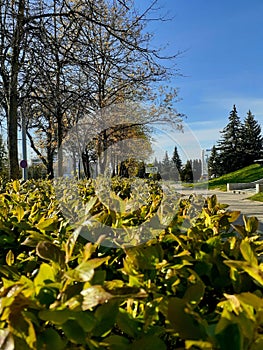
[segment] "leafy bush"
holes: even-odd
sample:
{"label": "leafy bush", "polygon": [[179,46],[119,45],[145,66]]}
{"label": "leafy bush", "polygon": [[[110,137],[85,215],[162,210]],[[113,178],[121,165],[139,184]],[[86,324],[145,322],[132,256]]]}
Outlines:
{"label": "leafy bush", "polygon": [[[243,226],[233,224],[239,215],[239,212],[228,212],[226,205],[219,204],[215,196],[203,200],[199,197],[183,198],[176,205],[177,210],[169,224],[156,236],[136,246],[114,248],[103,246],[102,241],[91,242],[84,240],[81,234],[82,227],[69,222],[64,216],[50,181],[29,181],[23,184],[16,181],[7,185],[0,195],[1,284],[0,297],[0,347],[5,350],[44,349],[101,349],[120,350],[149,349],[153,350],[186,349],[261,350],[263,345],[263,266],[262,259],[263,245],[256,218],[244,218]],[[116,179],[112,189],[116,196],[121,195],[123,201],[129,194],[129,184]],[[88,206],[95,193],[91,182],[79,184],[79,190]],[[159,198],[160,190],[152,185],[151,196]],[[93,202],[92,210],[104,211],[105,208]]]}

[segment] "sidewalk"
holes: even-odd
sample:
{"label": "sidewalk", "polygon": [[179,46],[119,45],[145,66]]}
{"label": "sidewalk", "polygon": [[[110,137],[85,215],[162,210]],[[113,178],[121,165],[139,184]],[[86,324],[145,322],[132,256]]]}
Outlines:
{"label": "sidewalk", "polygon": [[239,211],[243,214],[247,216],[253,216],[257,217],[261,224],[262,229],[263,227],[263,202],[252,201],[247,199],[251,194],[242,192],[243,193],[238,193],[218,191],[214,190],[203,189],[181,188],[178,188],[178,192],[186,195],[190,195],[192,193],[200,194],[206,197],[211,196],[214,194],[217,196],[218,200],[221,204],[228,204],[228,210],[235,211]]}
{"label": "sidewalk", "polygon": [[212,191],[208,191],[208,195],[211,195],[216,194],[219,202],[222,203],[230,205],[228,206],[229,210],[236,210],[241,211],[241,213],[246,215],[249,216],[255,216],[257,217],[259,221],[263,223],[263,202],[252,201],[247,199],[250,195],[249,193],[240,193],[242,194],[229,192],[214,191],[210,190]]}

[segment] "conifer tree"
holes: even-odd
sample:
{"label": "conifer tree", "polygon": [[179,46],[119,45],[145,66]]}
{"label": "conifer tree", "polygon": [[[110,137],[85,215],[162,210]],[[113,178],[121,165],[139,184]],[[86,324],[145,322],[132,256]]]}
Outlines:
{"label": "conifer tree", "polygon": [[172,162],[174,163],[174,180],[178,180],[180,179],[180,175],[182,170],[182,162],[178,153],[177,147],[175,146],[172,158]]}
{"label": "conifer tree", "polygon": [[155,168],[156,167],[160,167],[160,163],[156,157],[155,156],[154,163]]}
{"label": "conifer tree", "polygon": [[193,182],[193,172],[191,162],[192,161],[188,160],[187,161],[185,165],[182,170],[181,177],[182,181],[185,182]]}
{"label": "conifer tree", "polygon": [[233,109],[230,113],[229,118],[229,122],[226,126],[221,133],[222,133],[222,137],[218,144],[219,154],[220,170],[221,174],[220,175],[228,173],[239,169],[243,167],[243,161],[242,138],[242,125],[239,117],[237,111],[236,107],[234,104]]}
{"label": "conifer tree", "polygon": [[221,166],[220,159],[216,146],[214,145],[211,150],[211,152],[210,156],[208,160],[208,173],[209,177],[218,177],[222,172]]}
{"label": "conifer tree", "polygon": [[247,166],[253,163],[257,159],[262,158],[263,154],[263,138],[261,132],[261,128],[259,124],[255,119],[253,115],[249,109],[243,125],[242,132],[242,139],[243,161],[243,166]]}
{"label": "conifer tree", "polygon": [[202,164],[200,159],[193,159],[195,160],[191,160],[191,164],[193,173],[193,176],[194,180],[198,181],[201,177],[202,173]]}
{"label": "conifer tree", "polygon": [[167,151],[166,150],[164,157],[162,161],[162,171],[161,175],[163,179],[167,180],[170,179],[171,166],[171,162]]}

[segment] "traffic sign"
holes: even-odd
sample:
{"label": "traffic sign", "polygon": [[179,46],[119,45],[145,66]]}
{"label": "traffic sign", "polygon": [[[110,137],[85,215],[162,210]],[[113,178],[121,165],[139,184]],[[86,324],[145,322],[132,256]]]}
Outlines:
{"label": "traffic sign", "polygon": [[27,168],[27,161],[25,160],[21,160],[20,163],[20,167],[23,168]]}

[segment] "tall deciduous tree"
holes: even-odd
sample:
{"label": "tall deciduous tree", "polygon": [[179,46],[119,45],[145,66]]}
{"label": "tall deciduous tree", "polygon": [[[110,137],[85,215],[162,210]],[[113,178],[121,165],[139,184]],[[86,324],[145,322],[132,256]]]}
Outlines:
{"label": "tall deciduous tree", "polygon": [[10,178],[19,178],[18,153],[17,143],[18,139],[17,123],[18,117],[19,93],[19,86],[21,83],[20,77],[21,67],[24,60],[23,49],[25,46],[25,18],[27,10],[27,1],[25,0],[11,1],[5,0],[0,2],[0,63],[1,67],[0,72],[0,81],[2,98],[1,103],[2,111],[5,115],[7,120],[8,134],[8,146],[9,160]]}
{"label": "tall deciduous tree", "polygon": [[[8,130],[8,145],[10,169],[10,177],[15,178],[19,177],[17,137],[18,116],[21,104],[28,101],[28,91],[35,85],[37,81],[42,83],[38,85],[39,91],[32,97],[38,97],[38,107],[42,104],[42,109],[37,114],[39,119],[46,117],[48,113],[52,117],[45,122],[42,132],[56,128],[52,135],[49,131],[46,141],[51,141],[59,147],[67,121],[65,115],[65,98],[72,102],[70,95],[75,89],[75,84],[71,79],[73,72],[80,82],[79,72],[76,66],[76,49],[85,52],[83,44],[86,29],[90,32],[90,24],[94,25],[96,29],[103,28],[101,32],[96,32],[91,38],[96,40],[103,45],[104,54],[100,56],[96,50],[92,51],[91,42],[86,43],[89,53],[84,60],[77,60],[78,67],[89,67],[85,71],[88,79],[94,72],[100,76],[99,84],[102,92],[107,90],[107,94],[118,92],[118,98],[122,97],[123,91],[129,91],[130,96],[133,96],[132,83],[137,87],[144,81],[148,82],[144,86],[146,92],[148,83],[162,79],[167,75],[167,69],[159,64],[158,51],[149,49],[150,38],[147,34],[142,38],[143,27],[142,23],[147,22],[146,18],[148,11],[141,15],[135,14],[131,1],[81,0],[76,1],[56,0],[46,2],[42,0],[23,0],[11,1],[3,0],[0,4],[0,68],[1,102],[2,112],[6,115]],[[56,88],[56,95],[50,86],[44,85],[43,74],[32,68],[37,64],[41,67],[42,61],[37,60],[32,54],[34,47],[37,56],[41,49],[47,81],[51,81]],[[93,101],[95,94],[106,101],[105,96],[99,95],[93,83],[96,79],[91,79],[91,83],[84,85],[82,91],[93,93]],[[119,18],[112,21],[111,12],[114,8],[127,11],[127,15],[123,16],[116,12]],[[167,93],[162,101],[171,102],[171,94]],[[110,42],[114,42],[115,51],[110,56]],[[119,89],[116,84],[112,84],[117,71]],[[49,109],[52,103],[45,103],[48,95],[55,108]],[[68,85],[66,91],[64,81],[71,83],[71,92]],[[109,62],[114,67],[108,75]],[[104,84],[106,75],[109,84]],[[77,98],[75,105],[79,104],[80,98]],[[109,42],[104,40],[110,35]],[[134,62],[134,66],[129,66],[130,62]],[[50,157],[55,155],[52,149]],[[118,64],[118,59],[124,64]],[[92,89],[85,89],[88,85]],[[61,91],[64,97],[61,99]],[[31,102],[26,105],[31,106]],[[43,94],[38,93],[42,90]]]}
{"label": "tall deciduous tree", "polygon": [[[39,20],[39,26],[41,30],[35,33],[36,38],[30,52],[31,61],[34,65],[31,69],[34,73],[35,78],[31,88],[31,92],[28,105],[32,111],[26,113],[31,116],[28,125],[33,131],[27,130],[31,145],[47,167],[48,172],[53,178],[53,158],[60,148],[62,140],[69,129],[85,114],[107,108],[112,105],[129,101],[146,101],[158,99],[159,108],[148,108],[147,114],[139,111],[140,118],[134,123],[143,125],[153,121],[168,119],[170,114],[170,121],[179,124],[180,116],[174,108],[174,101],[177,95],[176,89],[169,90],[161,88],[157,96],[153,93],[150,85],[167,79],[171,72],[163,66],[158,56],[158,51],[150,49],[150,36],[145,34],[146,12],[141,16],[134,15],[127,5],[120,5],[118,1],[75,1],[69,16],[62,16],[66,4],[58,0],[53,3],[56,8],[54,12],[62,15],[48,18],[42,16]],[[90,128],[101,135],[101,123],[105,123],[105,131],[110,125],[110,121],[102,121],[99,115],[94,112]],[[59,170],[62,164],[62,152],[58,156]],[[41,142],[36,143],[36,132],[40,135]],[[108,140],[101,140],[106,145]]]}
{"label": "tall deciduous tree", "polygon": [[[27,98],[22,107],[22,112],[28,116],[30,116],[27,121],[27,133],[32,147],[46,167],[50,178],[54,178],[54,169],[53,165],[54,157],[57,156],[58,170],[58,175],[62,175],[63,155],[61,147],[62,141],[67,131],[77,120],[85,98],[85,96],[88,92],[80,88],[81,84],[78,79],[79,75],[79,69],[76,64],[71,58],[72,54],[72,46],[79,36],[79,29],[80,23],[76,22],[69,16],[51,16],[46,19],[40,18],[39,23],[41,30],[35,32],[34,40],[28,49],[28,53],[32,63],[31,69],[34,79],[31,85],[30,93]],[[54,1],[53,6],[54,13],[62,13],[64,2]]]}

